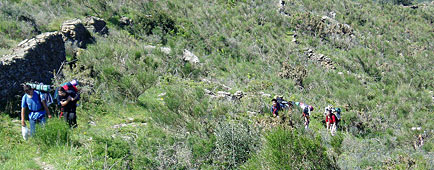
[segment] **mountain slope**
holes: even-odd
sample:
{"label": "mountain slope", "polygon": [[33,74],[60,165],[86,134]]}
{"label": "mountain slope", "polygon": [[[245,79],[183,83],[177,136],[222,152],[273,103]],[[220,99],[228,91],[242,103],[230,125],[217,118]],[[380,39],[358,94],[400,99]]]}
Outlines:
{"label": "mountain slope", "polygon": [[[59,138],[49,129],[64,129],[60,121],[51,120],[38,136],[28,141],[20,141],[18,124],[10,123],[12,112],[5,109],[2,115],[1,141],[0,168],[11,169],[33,168],[39,166],[30,160],[25,166],[17,162],[24,159],[13,155],[40,150],[39,155],[31,154],[23,157],[41,156],[41,160],[61,169],[298,169],[433,169],[433,107],[434,73],[433,28],[434,6],[429,2],[416,4],[417,8],[382,2],[344,0],[340,1],[322,0],[285,1],[284,5],[279,1],[218,0],[214,1],[82,1],[58,1],[10,1],[0,3],[0,54],[5,54],[22,40],[43,32],[58,30],[62,22],[68,19],[85,17],[89,15],[101,17],[107,22],[110,34],[106,36],[94,35],[96,42],[77,54],[72,47],[67,49],[67,59],[74,62],[62,70],[63,78],[52,81],[56,85],[73,78],[81,79],[82,100],[78,109],[79,128],[61,131],[65,138]],[[284,120],[273,118],[269,112],[270,100],[274,95],[281,95],[289,100],[303,102],[315,106],[309,131],[304,130],[299,109],[295,108],[285,113]],[[330,104],[344,109],[343,120],[337,136],[332,136],[324,129],[322,108]],[[185,49],[199,58],[199,64],[185,61]],[[422,148],[413,147],[419,133],[425,138]],[[419,126],[423,130],[410,130]],[[12,111],[20,109],[14,105]]]}

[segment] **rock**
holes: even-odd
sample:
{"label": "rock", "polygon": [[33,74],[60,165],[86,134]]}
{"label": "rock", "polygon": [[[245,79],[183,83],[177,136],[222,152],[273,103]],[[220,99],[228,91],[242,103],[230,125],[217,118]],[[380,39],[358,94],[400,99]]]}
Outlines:
{"label": "rock", "polygon": [[149,45],[145,45],[144,48],[146,50],[152,50],[156,48],[156,46]]}
{"label": "rock", "polygon": [[330,12],[329,13],[330,18],[331,18],[335,19],[336,13],[332,11]]}
{"label": "rock", "polygon": [[160,49],[163,53],[168,54],[172,53],[171,52],[171,48],[167,47],[161,47]]}
{"label": "rock", "polygon": [[281,14],[286,16],[290,16],[290,12],[289,14],[285,9],[285,7],[287,3],[285,0],[280,0],[278,6],[278,12],[281,13]]}
{"label": "rock", "polygon": [[[160,49],[159,47],[160,51],[168,55],[171,53],[171,48],[167,47],[160,47]],[[157,48],[156,46],[149,45],[145,45],[144,48],[146,50],[153,50]]]}
{"label": "rock", "polygon": [[267,98],[271,97],[271,94],[265,93],[261,91],[261,92],[258,93],[263,97],[269,97]]}
{"label": "rock", "polygon": [[205,94],[210,95],[214,95],[214,93],[207,89],[204,89]]}
{"label": "rock", "polygon": [[85,27],[81,21],[82,20],[76,19],[72,19],[74,20],[69,20],[63,23],[61,27],[61,32],[63,36],[63,40],[66,41],[64,42],[69,41],[81,48],[86,48],[86,45],[94,42],[94,38],[92,37],[90,33]]}
{"label": "rock", "polygon": [[415,130],[421,130],[423,128],[419,127],[413,127],[410,129],[414,131]]}
{"label": "rock", "polygon": [[305,53],[306,57],[316,62],[318,62],[324,67],[328,69],[336,69],[336,66],[335,68],[334,64],[330,58],[322,54],[315,53],[312,49],[307,49]]}
{"label": "rock", "polygon": [[231,93],[223,91],[218,91],[216,97],[217,98],[226,98],[231,97]]}
{"label": "rock", "polygon": [[88,124],[92,126],[96,126],[96,123],[94,121],[90,121]]}
{"label": "rock", "polygon": [[187,62],[193,63],[194,64],[199,63],[199,58],[191,52],[189,50],[185,49],[183,55],[182,59]]}
{"label": "rock", "polygon": [[350,35],[354,35],[354,30],[350,25],[346,24],[339,23],[338,21],[330,17],[326,16],[322,16],[321,19],[321,23],[322,21],[325,25],[324,29],[328,32],[334,34]]}
{"label": "rock", "polygon": [[106,22],[102,19],[97,17],[91,16],[85,18],[84,23],[85,27],[90,31],[95,32],[93,33],[98,33],[102,35],[107,35],[108,33],[109,32],[107,27],[106,26]]}
{"label": "rock", "polygon": [[233,99],[240,100],[243,96],[244,98],[244,93],[241,91],[237,91],[233,94],[232,98],[233,96]]}
{"label": "rock", "polygon": [[254,117],[258,115],[258,113],[257,112],[247,111],[248,116],[250,117]]}
{"label": "rock", "polygon": [[127,124],[123,123],[122,124],[114,125],[115,126],[111,127],[115,129],[127,126]]}
{"label": "rock", "polygon": [[238,101],[246,95],[241,91],[238,91],[233,94],[233,96],[230,92],[220,91],[219,91],[215,94],[212,92],[206,89],[205,90],[206,95],[209,95],[211,99],[222,99],[232,101]]}
{"label": "rock", "polygon": [[14,48],[11,54],[5,55],[0,58],[0,101],[7,101],[13,96],[22,92],[22,84],[26,82],[39,82],[47,84],[50,84],[53,77],[53,71],[57,71],[60,67],[62,62],[66,60],[65,45],[62,36],[59,32],[48,32],[36,36],[36,37],[22,41],[16,48]]}
{"label": "rock", "polygon": [[121,27],[123,27],[127,26],[132,25],[132,20],[129,18],[124,16],[120,18],[119,23]]}

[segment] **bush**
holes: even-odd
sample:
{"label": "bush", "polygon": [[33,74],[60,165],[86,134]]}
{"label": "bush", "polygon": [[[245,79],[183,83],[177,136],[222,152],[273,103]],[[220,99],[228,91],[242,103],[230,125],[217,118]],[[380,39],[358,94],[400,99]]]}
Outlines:
{"label": "bush", "polygon": [[253,168],[258,169],[270,168],[271,169],[336,169],[337,167],[327,155],[326,148],[321,145],[321,139],[318,137],[314,138],[310,137],[305,134],[301,134],[294,130],[286,130],[282,128],[278,128],[265,135],[265,142],[263,147],[253,159],[248,161],[246,165],[243,166],[243,169]]}
{"label": "bush", "polygon": [[240,123],[230,122],[228,123],[219,123],[216,128],[215,135],[216,138],[214,156],[215,154],[214,164],[215,164],[222,169],[235,169],[239,166],[246,162],[256,151],[259,147],[260,142],[259,133],[258,129],[250,126],[246,123]]}
{"label": "bush", "polygon": [[36,130],[36,131],[34,135],[35,141],[43,146],[49,147],[50,146],[57,146],[64,145],[68,144],[70,135],[71,135],[71,131],[69,127],[65,121],[58,119],[52,118],[54,119],[49,119],[45,125],[46,126],[41,126],[37,123]]}

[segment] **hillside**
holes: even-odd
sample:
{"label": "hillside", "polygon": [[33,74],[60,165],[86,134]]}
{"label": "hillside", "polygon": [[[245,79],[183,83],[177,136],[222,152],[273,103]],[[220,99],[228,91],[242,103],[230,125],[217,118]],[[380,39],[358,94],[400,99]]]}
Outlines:
{"label": "hillside", "polygon": [[[40,34],[61,36],[55,32],[74,25],[79,19],[84,22],[91,16],[102,19],[107,24],[103,32],[90,32],[90,39],[62,44],[62,48],[54,44],[38,53],[24,56],[36,58],[42,53],[54,53],[65,60],[60,67],[54,64],[43,68],[48,70],[52,85],[57,86],[64,82],[76,79],[80,81],[81,100],[77,109],[78,128],[71,129],[56,117],[48,120],[44,129],[37,129],[36,136],[26,141],[22,139],[19,114],[22,91],[3,98],[0,103],[0,169],[434,169],[434,26],[434,2],[399,0],[361,1],[347,0],[225,0],[205,1],[187,0],[153,1],[113,0],[109,1],[87,0],[1,0],[0,5],[0,53],[2,66],[23,45],[22,40],[39,41]],[[270,112],[271,100],[277,94],[288,100],[306,103],[314,107],[309,128],[304,128],[301,110],[298,106],[283,112],[279,118],[274,118]],[[343,109],[342,120],[336,135],[332,136],[325,128],[323,110],[329,104]],[[14,81],[32,81],[24,72],[30,64],[25,63],[13,76],[2,72],[0,82],[13,82],[0,85],[1,95],[17,85]],[[423,145],[417,145],[419,135],[423,136]],[[51,112],[58,113],[57,109],[51,105]],[[52,70],[60,70],[53,77]],[[60,64],[57,60],[46,60]]]}

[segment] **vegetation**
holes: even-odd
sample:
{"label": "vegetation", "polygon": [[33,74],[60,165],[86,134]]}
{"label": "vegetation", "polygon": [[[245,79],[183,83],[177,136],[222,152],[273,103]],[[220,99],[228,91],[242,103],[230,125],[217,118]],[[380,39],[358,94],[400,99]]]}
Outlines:
{"label": "vegetation", "polygon": [[[20,110],[15,101],[0,111],[0,169],[37,169],[42,167],[37,158],[59,169],[433,169],[434,161],[433,154],[434,106],[432,98],[434,89],[434,45],[434,5],[430,2],[403,1],[301,0],[288,0],[282,8],[277,1],[222,0],[212,1],[178,0],[165,1],[31,0],[0,1],[0,55],[6,54],[21,41],[43,32],[59,30],[61,23],[69,19],[96,16],[106,20],[111,33],[107,37],[94,34],[97,43],[90,45],[74,58],[78,60],[64,69],[62,78],[53,80],[53,84],[58,85],[73,78],[80,80],[82,96],[78,110],[78,128],[70,129],[57,118],[50,119],[44,127],[37,130],[36,136],[27,141],[22,139],[16,111]],[[309,130],[304,130],[299,109],[291,109],[279,118],[271,118],[269,111],[271,96],[282,95],[289,100],[304,102],[314,106]],[[322,108],[330,104],[343,109],[343,121],[337,135],[332,136],[324,129]],[[306,54],[308,49],[331,58],[336,69],[328,69]],[[208,94],[208,90],[215,94],[219,91],[226,91],[232,94],[242,90],[246,95],[240,99],[219,98]],[[181,60],[185,48],[199,57],[201,63],[195,64]],[[423,146],[417,149],[414,145],[419,133],[425,137]],[[295,69],[305,73],[294,76],[280,76],[279,72],[293,73]],[[123,26],[120,22],[122,17],[129,17],[133,24]],[[158,47],[170,47],[169,54]],[[419,8],[406,7],[411,3]],[[156,49],[144,48],[152,44]],[[410,130],[419,126],[423,130]],[[75,54],[68,50],[67,55]]]}

